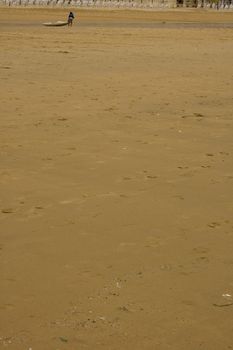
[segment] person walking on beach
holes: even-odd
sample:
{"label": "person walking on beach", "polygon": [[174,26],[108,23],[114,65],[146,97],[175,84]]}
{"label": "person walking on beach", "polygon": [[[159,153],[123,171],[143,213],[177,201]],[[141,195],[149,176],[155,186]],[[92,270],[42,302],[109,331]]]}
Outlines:
{"label": "person walking on beach", "polygon": [[75,17],[74,16],[73,12],[70,12],[68,16],[68,26],[71,26],[72,28],[73,21]]}

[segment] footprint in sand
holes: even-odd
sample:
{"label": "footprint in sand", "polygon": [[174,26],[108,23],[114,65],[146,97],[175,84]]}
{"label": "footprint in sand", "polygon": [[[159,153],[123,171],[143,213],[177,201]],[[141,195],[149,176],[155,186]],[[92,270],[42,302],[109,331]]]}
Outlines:
{"label": "footprint in sand", "polygon": [[187,172],[180,175],[180,176],[187,177],[193,177],[194,176],[194,172],[190,171],[191,172]]}
{"label": "footprint in sand", "polygon": [[195,111],[194,116],[198,118],[195,120],[199,121],[203,121],[202,120],[204,117],[204,115],[200,113],[196,113]]}
{"label": "footprint in sand", "polygon": [[4,214],[9,214],[14,213],[14,212],[13,208],[5,208],[0,211]]}
{"label": "footprint in sand", "polygon": [[9,311],[14,309],[15,307],[15,305],[11,304],[5,304],[1,306],[0,305],[0,309]]}
{"label": "footprint in sand", "polygon": [[165,271],[171,271],[172,269],[172,265],[170,264],[161,264],[160,266],[160,270]]}
{"label": "footprint in sand", "polygon": [[64,51],[60,50],[56,52],[59,53],[68,54],[70,52],[68,51]]}
{"label": "footprint in sand", "polygon": [[175,195],[172,197],[177,198],[181,200],[184,200],[184,197],[181,195]]}
{"label": "footprint in sand", "polygon": [[146,178],[149,179],[156,179],[159,177],[155,175],[147,175]]}
{"label": "footprint in sand", "polygon": [[193,252],[199,254],[205,254],[209,252],[209,249],[205,247],[200,247],[202,246],[193,248]]}
{"label": "footprint in sand", "polygon": [[25,214],[26,214],[26,219],[35,218],[36,218],[40,217],[44,215],[44,209],[51,207],[51,205],[44,206],[40,205],[35,205],[37,206],[34,206],[28,210]]}
{"label": "footprint in sand", "polygon": [[211,228],[215,228],[221,226],[221,224],[217,222],[213,222],[207,225]]}
{"label": "footprint in sand", "polygon": [[67,121],[68,119],[64,117],[60,117],[56,120],[61,121]]}

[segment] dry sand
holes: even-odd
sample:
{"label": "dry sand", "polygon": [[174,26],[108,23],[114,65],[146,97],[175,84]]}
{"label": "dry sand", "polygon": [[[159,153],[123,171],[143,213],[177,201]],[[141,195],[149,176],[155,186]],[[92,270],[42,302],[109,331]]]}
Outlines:
{"label": "dry sand", "polygon": [[78,19],[72,29],[42,27],[41,22],[66,19],[67,10],[4,9],[0,8],[0,67],[1,89],[0,119],[1,181],[0,220],[1,225],[0,252],[1,273],[0,326],[0,348],[19,350],[105,349],[112,350],[198,350],[228,350],[233,348],[232,316],[233,310],[233,225],[232,217],[233,179],[232,107],[233,51],[233,12],[184,11],[162,12],[75,10]]}

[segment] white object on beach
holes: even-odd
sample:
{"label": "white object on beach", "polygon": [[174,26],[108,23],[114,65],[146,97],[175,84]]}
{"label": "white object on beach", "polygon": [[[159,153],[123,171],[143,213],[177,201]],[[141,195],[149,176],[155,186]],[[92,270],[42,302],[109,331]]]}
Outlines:
{"label": "white object on beach", "polygon": [[222,293],[222,297],[227,298],[232,298],[231,294],[227,293],[223,294]]}
{"label": "white object on beach", "polygon": [[68,25],[68,22],[60,21],[56,21],[58,22],[53,22],[55,23],[51,22],[43,23],[44,26],[63,26]]}
{"label": "white object on beach", "polygon": [[116,287],[120,289],[121,288],[121,284],[118,282],[116,282]]}

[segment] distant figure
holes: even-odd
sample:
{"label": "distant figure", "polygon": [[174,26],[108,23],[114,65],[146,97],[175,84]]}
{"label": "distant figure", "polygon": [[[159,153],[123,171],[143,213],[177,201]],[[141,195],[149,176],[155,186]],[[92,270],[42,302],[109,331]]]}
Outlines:
{"label": "distant figure", "polygon": [[68,26],[71,26],[72,28],[73,21],[75,17],[74,16],[73,12],[70,12],[68,16]]}

